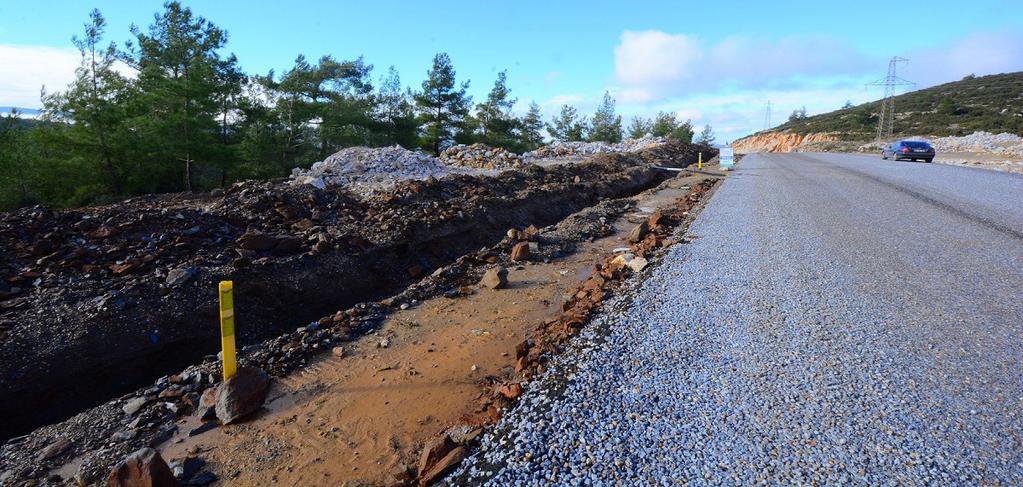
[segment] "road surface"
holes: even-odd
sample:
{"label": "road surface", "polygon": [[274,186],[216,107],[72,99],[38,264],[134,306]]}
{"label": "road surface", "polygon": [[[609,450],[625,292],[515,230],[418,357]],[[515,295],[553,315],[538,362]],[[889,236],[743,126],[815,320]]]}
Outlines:
{"label": "road surface", "polygon": [[547,374],[530,384],[522,402],[485,436],[480,450],[454,474],[459,483],[670,484],[682,482],[725,484],[1023,484],[1023,176],[942,165],[884,161],[873,157],[820,154],[763,154],[744,158],[691,228],[692,244],[676,246],[632,294],[615,300],[579,339],[576,350],[560,356]]}

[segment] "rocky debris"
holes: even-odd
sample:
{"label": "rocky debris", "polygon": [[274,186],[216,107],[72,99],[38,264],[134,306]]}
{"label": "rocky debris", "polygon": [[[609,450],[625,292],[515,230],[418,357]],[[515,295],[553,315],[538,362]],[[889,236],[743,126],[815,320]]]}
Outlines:
{"label": "rocky debris", "polygon": [[511,260],[517,262],[526,261],[530,259],[531,255],[531,250],[529,242],[518,242],[512,249],[510,255]]}
{"label": "rocky debris", "polygon": [[431,485],[443,475],[461,462],[467,456],[468,450],[463,446],[454,441],[446,434],[442,435],[429,441],[423,448],[418,465],[418,482],[420,486]]}
{"label": "rocky debris", "polygon": [[488,269],[485,273],[480,283],[481,286],[491,289],[498,289],[507,286],[508,280],[508,270],[502,266],[499,266]]}
{"label": "rocky debris", "polygon": [[337,152],[322,161],[314,163],[307,171],[296,168],[292,171],[292,181],[296,184],[308,184],[321,189],[330,186],[346,186],[355,191],[363,194],[375,190],[392,189],[397,182],[405,180],[425,180],[429,178],[441,178],[454,172],[435,157],[421,152],[414,152],[397,146],[382,148],[350,147]]}
{"label": "rocky debris", "polygon": [[569,156],[617,152],[626,153],[639,151],[652,148],[666,143],[666,138],[647,136],[639,139],[626,139],[619,143],[593,142],[555,142],[524,154],[522,159],[528,162],[537,159],[545,159]]}
{"label": "rocky debris", "polygon": [[1007,156],[1023,156],[1023,137],[1014,134],[1006,133],[993,134],[988,132],[980,131],[964,136],[932,137],[915,137],[910,140],[923,140],[928,142],[939,152],[981,152],[1006,155]]}
{"label": "rocky debris", "polygon": [[641,241],[646,236],[649,231],[649,226],[647,222],[642,222],[632,229],[628,235],[626,240],[630,243],[637,243]]}
{"label": "rocky debris", "polygon": [[197,270],[190,268],[177,268],[168,272],[165,282],[167,286],[174,287],[181,285],[190,280],[195,274]]}
{"label": "rocky debris", "polygon": [[420,474],[419,485],[424,486],[431,485],[443,475],[461,463],[465,459],[468,454],[468,450],[463,446],[458,446],[452,450],[446,455],[430,467],[430,469]]}
{"label": "rocky debris", "polygon": [[[170,221],[155,219],[158,231],[145,225],[115,232],[101,240],[113,244],[142,242],[155,231],[193,236],[196,247],[160,244],[153,247],[161,262],[141,260],[141,270],[156,278],[161,289],[167,276],[162,270],[186,266],[179,256],[189,255],[187,266],[201,270],[192,285],[166,289],[177,299],[168,300],[164,294],[154,293],[159,302],[182,302],[191,313],[207,298],[215,319],[215,276],[223,275],[222,267],[210,266],[208,258],[229,266],[234,254],[252,260],[254,268],[245,270],[248,280],[272,278],[281,286],[280,273],[249,274],[265,268],[260,259],[278,266],[291,262],[307,276],[312,265],[321,265],[306,254],[294,259],[279,258],[273,251],[252,251],[235,246],[239,236],[252,230],[271,235],[285,235],[299,227],[307,230],[315,242],[331,241],[332,249],[365,265],[367,255],[395,242],[408,243],[411,236],[437,226],[450,233],[452,222],[464,221],[477,225],[484,214],[492,227],[503,228],[535,220],[536,215],[512,206],[527,200],[546,208],[581,209],[553,227],[518,229],[516,239],[505,239],[488,248],[463,255],[445,266],[427,268],[428,275],[388,300],[358,304],[316,320],[317,326],[292,328],[275,338],[242,347],[239,355],[242,365],[256,365],[277,377],[304,365],[311,355],[323,352],[377,327],[387,312],[453,290],[468,294],[481,279],[486,267],[495,264],[510,266],[509,253],[519,237],[541,244],[532,254],[535,259],[557,258],[580,241],[606,236],[613,230],[608,222],[629,208],[620,201],[606,198],[633,194],[664,178],[664,171],[649,170],[646,164],[675,164],[693,159],[693,146],[663,147],[652,153],[626,157],[619,155],[596,156],[588,163],[547,167],[531,166],[486,179],[456,175],[441,181],[407,181],[396,185],[393,191],[356,202],[342,189],[326,190],[268,182],[240,183],[212,200],[199,201],[209,221],[203,220],[203,228],[222,228],[216,232],[198,231],[186,215],[190,210],[179,205],[165,212],[159,201],[146,201],[134,208],[127,204],[86,210],[91,226],[107,220],[114,229],[123,212],[162,215]],[[36,463],[33,452],[65,436],[74,442],[68,454],[84,456],[77,478],[94,480],[106,474],[115,461],[141,446],[166,440],[175,420],[190,411],[202,416],[201,395],[219,380],[219,363],[210,355],[205,361],[174,376],[168,376],[116,402],[107,402],[68,421],[38,430],[22,440],[30,449],[11,443],[0,447],[0,470],[15,469],[15,479],[41,478],[53,465]],[[40,240],[41,232],[61,230],[64,212],[30,209],[0,216],[0,243],[12,236],[28,241]],[[127,310],[146,309],[147,320],[105,317],[102,323],[151,322],[151,308],[140,306],[140,294],[131,287],[103,291],[106,303],[129,302]],[[121,406],[134,397],[147,398],[133,416],[125,416]],[[566,184],[585,185],[587,192],[565,192]],[[191,290],[210,289],[210,297],[202,299]],[[408,262],[386,272],[403,275]],[[140,279],[141,275],[130,273],[115,283]],[[0,274],[8,260],[15,255],[0,255]],[[272,298],[272,293],[249,305],[256,307]],[[253,308],[252,315],[273,315],[262,308]],[[45,224],[35,226],[24,218],[38,218]],[[33,298],[33,307],[52,301]],[[158,329],[162,342],[171,329]],[[39,286],[33,294],[55,289]],[[516,220],[501,220],[504,215],[515,215]],[[156,400],[167,389],[167,400]],[[552,205],[549,194],[560,198]],[[524,360],[519,370],[532,365]],[[497,409],[486,413],[498,417]]]}
{"label": "rocky debris", "polygon": [[449,166],[455,166],[482,169],[497,169],[522,167],[524,157],[501,148],[496,148],[480,143],[470,145],[460,144],[448,148],[441,152],[439,159]]}
{"label": "rocky debris", "polygon": [[107,487],[175,487],[179,485],[168,465],[156,450],[149,448],[144,448],[133,453],[116,465],[110,473],[106,483]]}
{"label": "rocky debris", "polygon": [[130,416],[133,415],[141,409],[145,405],[150,402],[148,398],[144,397],[137,397],[127,401],[122,408],[125,414]]}
{"label": "rocky debris", "polygon": [[72,443],[66,439],[59,439],[40,451],[38,457],[39,460],[50,460],[59,456],[69,449]]}
{"label": "rocky debris", "polygon": [[501,386],[497,389],[497,393],[506,398],[513,400],[520,396],[522,392],[522,386],[518,383],[512,383],[510,384],[505,384]]}
{"label": "rocky debris", "polygon": [[263,371],[254,367],[240,367],[235,375],[217,387],[217,400],[215,408],[217,418],[224,424],[230,424],[254,412],[260,408],[265,400],[269,389],[269,376]]}
{"label": "rocky debris", "polygon": [[197,416],[204,421],[211,421],[217,419],[216,411],[217,397],[218,395],[216,387],[208,387],[201,394],[196,411]]}

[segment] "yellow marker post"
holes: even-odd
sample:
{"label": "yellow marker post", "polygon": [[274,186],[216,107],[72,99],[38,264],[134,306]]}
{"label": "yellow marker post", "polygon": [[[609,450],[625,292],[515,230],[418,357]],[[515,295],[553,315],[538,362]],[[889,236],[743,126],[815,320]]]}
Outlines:
{"label": "yellow marker post", "polygon": [[701,169],[702,169],[702,152],[699,152],[698,155],[698,168]]}
{"label": "yellow marker post", "polygon": [[220,310],[220,323],[222,347],[223,378],[225,381],[235,375],[237,367],[237,363],[235,341],[235,327],[233,297],[233,281],[220,281],[219,286]]}

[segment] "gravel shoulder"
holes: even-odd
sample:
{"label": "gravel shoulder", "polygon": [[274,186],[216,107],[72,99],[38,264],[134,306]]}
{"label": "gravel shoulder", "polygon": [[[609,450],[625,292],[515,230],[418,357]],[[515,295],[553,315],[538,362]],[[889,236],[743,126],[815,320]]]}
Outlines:
{"label": "gravel shoulder", "polygon": [[811,154],[753,154],[743,159],[690,229],[692,244],[674,247],[659,266],[629,294],[616,297],[574,343],[575,351],[558,357],[493,431],[483,436],[481,448],[449,480],[454,484],[669,484],[676,481],[723,484],[783,483],[940,484],[1020,484],[1023,480],[1023,379],[1021,375],[1023,312],[1017,291],[1023,286],[1021,232],[1023,177],[947,166],[882,163],[866,157]]}

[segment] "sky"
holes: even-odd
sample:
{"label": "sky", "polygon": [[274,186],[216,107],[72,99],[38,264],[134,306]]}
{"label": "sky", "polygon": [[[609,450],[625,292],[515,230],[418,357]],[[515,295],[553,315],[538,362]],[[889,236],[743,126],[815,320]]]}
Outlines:
{"label": "sky", "polygon": [[[418,89],[436,52],[448,52],[460,80],[471,80],[470,92],[478,102],[484,99],[500,70],[506,70],[517,113],[523,113],[531,100],[537,102],[549,120],[564,103],[591,114],[606,91],[612,93],[627,124],[630,118],[671,111],[699,126],[710,123],[721,143],[765,128],[765,106],[771,102],[771,125],[782,123],[793,110],[805,106],[809,115],[837,109],[848,100],[856,104],[881,98],[882,90],[864,85],[885,75],[889,58],[896,55],[910,59],[898,73],[921,88],[976,75],[1023,70],[1023,4],[1020,0],[926,1],[826,1],[743,2],[635,1],[630,2],[522,0],[515,2],[273,0],[191,0],[182,3],[229,32],[227,51],[235,53],[247,74],[288,70],[298,53],[313,59],[329,54],[338,59],[365,58],[378,78],[393,64],[406,84]],[[40,87],[57,92],[69,82],[80,59],[70,40],[80,32],[91,8],[99,8],[108,21],[107,39],[121,44],[130,39],[130,25],[148,26],[163,1],[0,0],[0,106],[38,108]]]}

